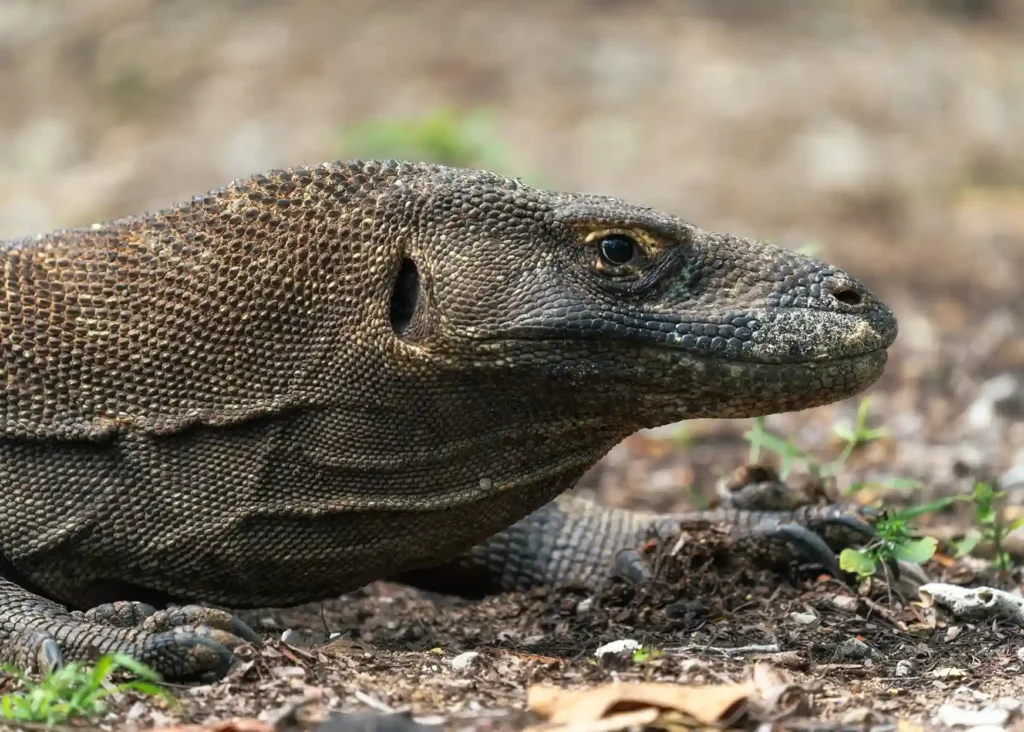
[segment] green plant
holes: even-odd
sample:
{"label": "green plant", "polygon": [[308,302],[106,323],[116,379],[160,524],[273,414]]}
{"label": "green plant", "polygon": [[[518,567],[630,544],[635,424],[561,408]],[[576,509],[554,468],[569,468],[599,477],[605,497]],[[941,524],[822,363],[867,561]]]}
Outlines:
{"label": "green plant", "polygon": [[1004,550],[1003,541],[1007,534],[1024,525],[1024,517],[1018,518],[1006,526],[995,505],[996,501],[1005,496],[1005,492],[998,491],[988,482],[975,482],[971,495],[958,498],[972,501],[975,508],[974,520],[977,527],[970,529],[963,539],[956,544],[956,557],[960,558],[969,555],[983,539],[992,542],[994,553],[993,565],[999,570],[1005,570],[1012,567],[1012,557]]}
{"label": "green plant", "polygon": [[[5,665],[4,670],[19,680],[22,687],[21,691],[4,695],[0,700],[0,717],[11,722],[40,723],[49,726],[62,723],[75,718],[90,717],[102,714],[106,709],[104,698],[130,690],[174,700],[168,691],[157,685],[161,679],[157,673],[138,661],[121,654],[103,655],[92,668],[76,663],[71,663],[43,676],[37,683],[17,669]],[[119,671],[126,671],[140,678],[135,680],[113,683],[112,676]]]}
{"label": "green plant", "polygon": [[445,108],[440,108],[417,118],[373,120],[357,126],[342,136],[341,144],[342,156],[365,158],[390,158],[403,160],[429,162],[459,167],[484,168],[501,172],[509,168],[503,148],[496,140],[491,117],[484,111],[461,113]]}
{"label": "green plant", "polygon": [[931,559],[937,549],[937,540],[932,537],[915,537],[910,525],[911,520],[924,513],[942,509],[957,501],[957,496],[940,499],[903,510],[889,513],[879,518],[875,525],[877,537],[864,547],[843,549],[839,557],[840,568],[863,578],[874,575],[879,567],[894,561],[902,561],[921,565]]}
{"label": "green plant", "polygon": [[632,657],[632,661],[637,664],[645,663],[656,659],[664,655],[662,651],[652,648],[644,646],[640,646],[634,650]]}
{"label": "green plant", "polygon": [[1008,534],[1024,525],[1024,516],[1005,524],[995,504],[1006,493],[997,491],[990,483],[976,481],[969,495],[950,496],[893,513],[880,519],[876,525],[879,535],[878,539],[862,549],[845,549],[840,556],[840,565],[844,570],[855,572],[862,577],[873,574],[878,562],[896,559],[918,563],[926,562],[934,554],[937,542],[929,537],[918,539],[911,536],[908,521],[922,514],[945,508],[955,503],[968,501],[974,504],[974,527],[967,532],[964,538],[955,544],[957,559],[969,555],[983,541],[991,542],[994,550],[993,566],[999,571],[1012,568],[1013,560],[1002,544]]}
{"label": "green plant", "polygon": [[782,481],[787,478],[796,464],[802,464],[814,475],[823,478],[836,476],[842,471],[848,459],[858,447],[887,436],[888,432],[883,428],[870,428],[867,423],[869,414],[870,402],[868,398],[864,398],[860,402],[855,423],[851,426],[841,424],[833,426],[833,434],[843,441],[844,445],[839,455],[833,460],[827,463],[819,463],[791,441],[773,434],[765,428],[765,417],[754,419],[753,427],[744,435],[750,444],[749,462],[758,463],[762,447],[776,454],[782,459],[779,474]]}

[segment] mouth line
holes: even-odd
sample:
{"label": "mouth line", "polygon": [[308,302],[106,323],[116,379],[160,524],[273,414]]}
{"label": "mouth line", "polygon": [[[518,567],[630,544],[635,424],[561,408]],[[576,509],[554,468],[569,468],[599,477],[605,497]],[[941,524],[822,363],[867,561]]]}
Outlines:
{"label": "mouth line", "polygon": [[775,367],[798,366],[804,367],[825,366],[859,361],[887,353],[888,347],[881,347],[852,354],[847,354],[830,358],[784,359],[776,359],[772,360],[748,358],[737,358],[721,354],[696,352],[691,350],[668,347],[653,347],[647,346],[643,349],[663,353],[668,353],[684,355],[696,360],[740,366],[768,366]]}
{"label": "mouth line", "polygon": [[[779,359],[770,360],[749,358],[738,358],[721,353],[706,353],[666,344],[639,343],[629,339],[614,339],[614,343],[629,344],[636,346],[638,350],[664,355],[684,356],[696,361],[712,362],[736,366],[753,366],[776,367],[796,366],[807,367],[824,366],[861,361],[887,353],[888,345],[856,353],[840,355],[833,358]],[[478,339],[478,341],[495,345],[512,341],[525,344],[532,343],[547,343],[559,341],[569,343],[580,344],[594,341],[587,338],[546,337],[526,338],[520,336],[511,338],[494,338]],[[604,343],[613,342],[613,339],[607,339]]]}

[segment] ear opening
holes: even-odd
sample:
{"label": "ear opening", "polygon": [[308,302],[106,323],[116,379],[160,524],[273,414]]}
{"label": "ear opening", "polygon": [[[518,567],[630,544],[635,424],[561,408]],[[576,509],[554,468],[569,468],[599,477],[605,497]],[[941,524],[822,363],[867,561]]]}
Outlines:
{"label": "ear opening", "polygon": [[404,335],[409,331],[420,297],[420,280],[418,268],[412,259],[405,257],[402,261],[393,289],[390,302],[390,321],[395,334]]}

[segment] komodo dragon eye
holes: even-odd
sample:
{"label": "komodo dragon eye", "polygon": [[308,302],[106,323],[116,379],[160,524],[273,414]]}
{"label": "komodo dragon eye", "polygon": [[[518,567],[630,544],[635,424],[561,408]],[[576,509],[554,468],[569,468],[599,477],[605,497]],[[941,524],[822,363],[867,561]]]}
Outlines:
{"label": "komodo dragon eye", "polygon": [[601,257],[611,265],[619,266],[627,264],[633,259],[638,245],[634,239],[624,234],[610,234],[600,239],[599,246]]}

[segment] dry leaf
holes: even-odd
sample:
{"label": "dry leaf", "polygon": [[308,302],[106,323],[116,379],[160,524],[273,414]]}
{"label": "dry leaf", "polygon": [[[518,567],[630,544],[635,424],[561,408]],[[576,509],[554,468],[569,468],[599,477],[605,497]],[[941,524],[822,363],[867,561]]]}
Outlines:
{"label": "dry leaf", "polygon": [[763,714],[767,714],[776,719],[792,715],[798,712],[807,712],[809,707],[804,689],[791,682],[782,671],[765,663],[758,663],[753,668],[752,679],[757,691],[757,705]]}
{"label": "dry leaf", "polygon": [[[567,690],[556,687],[540,685],[530,687],[528,694],[528,707],[543,715],[553,724],[572,725],[574,730],[579,725],[625,712],[648,709],[679,711],[701,725],[710,725],[739,715],[750,695],[757,690],[754,681],[740,684],[702,685],[686,685],[667,683],[633,683],[611,684],[589,689]],[[588,726],[579,729],[593,729]]]}

